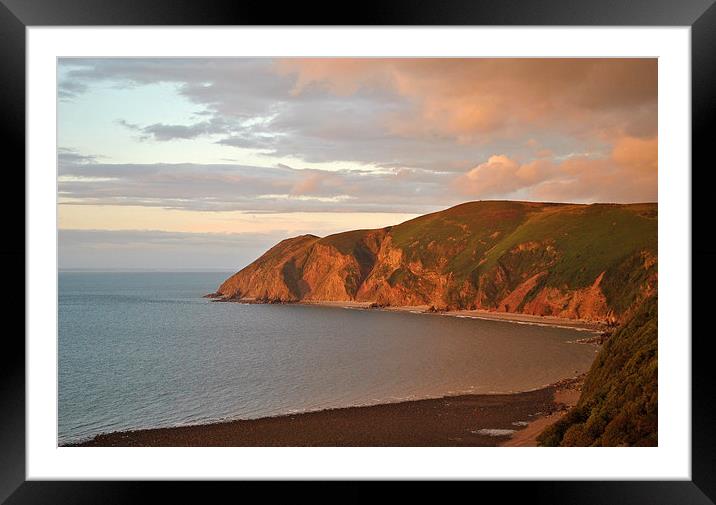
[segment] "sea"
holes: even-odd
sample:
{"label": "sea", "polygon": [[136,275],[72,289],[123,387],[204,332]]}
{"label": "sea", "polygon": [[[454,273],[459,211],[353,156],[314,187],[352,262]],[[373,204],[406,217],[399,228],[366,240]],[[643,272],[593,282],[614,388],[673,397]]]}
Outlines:
{"label": "sea", "polygon": [[474,393],[508,393],[538,388],[588,370],[595,357],[595,346],[573,342],[586,334],[574,329],[428,314],[291,304],[277,305],[217,303],[201,296],[214,291],[231,272],[64,272],[59,272],[58,381],[58,445],[78,442],[106,432],[207,423],[235,419],[248,419],[333,408],[366,405]]}

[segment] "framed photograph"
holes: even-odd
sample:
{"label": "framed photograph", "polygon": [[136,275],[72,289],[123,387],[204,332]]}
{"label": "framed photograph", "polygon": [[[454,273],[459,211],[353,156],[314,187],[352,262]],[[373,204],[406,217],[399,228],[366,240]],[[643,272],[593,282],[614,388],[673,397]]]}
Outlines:
{"label": "framed photograph", "polygon": [[709,230],[708,183],[693,184],[692,164],[705,162],[707,132],[714,110],[716,8],[708,1],[600,5],[583,2],[448,2],[434,8],[368,6],[349,19],[314,18],[312,12],[202,3],[146,3],[141,10],[115,2],[1,0],[0,15],[5,149],[12,153],[25,201],[7,204],[10,217],[24,204],[25,215],[22,248],[9,239],[3,253],[12,274],[24,263],[25,298],[7,294],[8,314],[25,312],[24,341],[12,334],[3,369],[0,498],[8,503],[134,501],[147,488],[127,481],[226,480],[469,480],[496,487],[506,498],[551,503],[714,503],[713,380],[704,334],[692,330],[692,310],[709,297],[692,295],[692,270],[701,263],[696,282],[709,286],[715,250],[691,230]]}

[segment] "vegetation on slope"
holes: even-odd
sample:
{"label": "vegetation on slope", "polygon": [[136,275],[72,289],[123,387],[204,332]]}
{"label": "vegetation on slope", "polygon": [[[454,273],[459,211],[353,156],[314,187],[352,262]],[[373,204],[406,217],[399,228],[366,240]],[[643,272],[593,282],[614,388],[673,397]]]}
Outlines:
{"label": "vegetation on slope", "polygon": [[440,212],[425,215],[395,226],[392,230],[393,244],[404,251],[407,261],[419,261],[425,266],[439,266],[442,258],[450,259],[444,268],[458,279],[463,279],[474,270],[486,252],[503,235],[511,232],[526,219],[530,210],[541,209],[541,204],[532,204],[521,202],[493,201],[465,203]]}
{"label": "vegetation on slope", "polygon": [[656,251],[657,239],[657,219],[641,212],[642,206],[597,204],[587,206],[567,206],[532,215],[526,222],[490,250],[482,267],[487,270],[512,248],[520,243],[552,241],[555,248],[562,252],[561,258],[550,271],[545,284],[551,286],[567,285],[571,288],[587,287],[609,265],[617,264],[626,259],[632,251]]}
{"label": "vegetation on slope", "polygon": [[539,437],[539,443],[544,446],[655,446],[658,442],[657,403],[657,341],[658,303],[656,297],[651,297],[642,304],[631,319],[627,322],[609,339],[601,350],[587,375],[578,404],[560,420],[546,429]]}

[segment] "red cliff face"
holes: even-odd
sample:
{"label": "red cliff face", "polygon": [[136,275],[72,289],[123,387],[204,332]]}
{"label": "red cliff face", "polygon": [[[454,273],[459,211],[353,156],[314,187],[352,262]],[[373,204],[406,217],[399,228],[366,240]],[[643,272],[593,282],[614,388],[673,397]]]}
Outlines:
{"label": "red cliff face", "polygon": [[250,265],[228,279],[219,288],[216,295],[226,300],[249,299],[268,302],[321,301],[359,301],[396,306],[426,305],[441,309],[482,309],[604,321],[618,321],[638,302],[656,292],[656,204],[622,205],[590,205],[544,204],[521,202],[472,202],[383,229],[351,231],[322,238],[306,235],[282,241]]}

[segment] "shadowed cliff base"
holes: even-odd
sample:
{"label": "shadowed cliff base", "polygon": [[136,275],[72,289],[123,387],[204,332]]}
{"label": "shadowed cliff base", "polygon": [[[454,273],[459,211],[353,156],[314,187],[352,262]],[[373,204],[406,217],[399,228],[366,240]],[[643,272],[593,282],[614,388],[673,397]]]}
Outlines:
{"label": "shadowed cliff base", "polygon": [[[519,313],[481,310],[437,310],[433,307],[429,307],[425,305],[403,306],[381,306],[377,304],[368,302],[342,301],[300,301],[296,302],[270,302],[278,304],[294,304],[341,308],[345,309],[378,310],[394,312],[407,312],[415,314],[425,314],[472,319],[476,319],[561,328],[570,328],[605,335],[610,335],[613,325],[604,322],[579,319],[572,319],[549,316],[543,316]],[[262,304],[267,302],[249,298],[231,299],[216,297],[212,294],[204,297],[212,298],[214,302],[227,303]]]}

